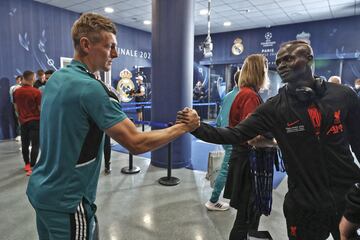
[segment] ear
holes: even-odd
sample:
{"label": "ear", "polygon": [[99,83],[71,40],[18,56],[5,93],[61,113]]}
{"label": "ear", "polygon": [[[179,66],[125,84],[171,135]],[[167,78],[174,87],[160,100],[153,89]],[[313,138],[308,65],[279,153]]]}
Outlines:
{"label": "ear", "polygon": [[86,37],[81,37],[79,43],[80,41],[80,50],[85,53],[89,53],[91,47],[91,43],[89,39]]}
{"label": "ear", "polygon": [[308,65],[310,66],[312,74],[314,75],[315,71],[315,63],[313,55],[310,55],[306,58],[308,58]]}

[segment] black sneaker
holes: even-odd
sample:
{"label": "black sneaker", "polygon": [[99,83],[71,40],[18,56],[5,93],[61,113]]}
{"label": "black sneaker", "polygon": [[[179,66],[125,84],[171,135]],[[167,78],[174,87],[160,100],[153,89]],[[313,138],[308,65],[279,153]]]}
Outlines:
{"label": "black sneaker", "polygon": [[112,174],[111,173],[111,168],[105,168],[104,173],[106,175]]}

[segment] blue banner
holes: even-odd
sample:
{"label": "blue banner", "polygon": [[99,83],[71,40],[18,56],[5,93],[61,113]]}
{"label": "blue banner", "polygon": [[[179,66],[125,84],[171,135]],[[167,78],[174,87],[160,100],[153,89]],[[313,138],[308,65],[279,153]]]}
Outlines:
{"label": "blue banner", "polygon": [[[56,70],[60,68],[60,57],[73,58],[73,45],[71,37],[71,27],[80,14],[37,2],[26,0],[2,0],[0,3],[0,20],[2,24],[0,31],[1,36],[0,41],[0,50],[1,48],[0,60],[0,140],[12,138],[15,136],[14,123],[10,101],[9,90],[10,86],[15,85],[15,76],[20,75],[26,70],[30,70],[35,72],[39,69],[47,70],[50,69]],[[119,79],[119,72],[127,67],[130,71],[135,71],[134,66],[151,67],[151,34],[147,32],[134,29],[117,24],[118,33],[117,38],[120,55],[113,63],[112,72],[112,82],[114,87]]]}
{"label": "blue banner", "polygon": [[[342,18],[286,25],[267,28],[261,28],[223,33],[211,34],[212,41],[214,46],[212,58],[203,58],[202,52],[199,51],[197,47],[205,40],[206,35],[196,36],[195,41],[195,61],[202,65],[221,64],[241,64],[249,54],[258,53],[263,53],[269,60],[270,68],[274,68],[276,53],[281,43],[291,40],[299,39],[309,41],[314,50],[316,62],[316,74],[324,76],[328,78],[332,75],[342,75],[343,82],[352,85],[355,78],[360,78],[360,66],[359,62],[360,56],[360,46],[357,40],[360,36],[360,16]],[[235,47],[235,51],[231,50]]]}

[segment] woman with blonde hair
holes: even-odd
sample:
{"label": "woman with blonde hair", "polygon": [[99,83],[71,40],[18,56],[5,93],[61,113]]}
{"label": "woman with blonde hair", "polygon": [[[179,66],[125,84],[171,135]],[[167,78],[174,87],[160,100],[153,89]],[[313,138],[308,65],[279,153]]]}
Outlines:
{"label": "woman with blonde hair", "polygon": [[[224,192],[224,197],[230,199],[230,206],[238,210],[235,221],[229,237],[230,240],[238,240],[247,239],[247,235],[249,231],[256,231],[258,227],[261,213],[255,210],[253,190],[250,168],[249,154],[252,146],[246,143],[244,144],[233,145],[233,150],[232,155],[229,161],[229,170],[226,184]],[[262,99],[258,93],[260,89],[268,87],[268,62],[265,56],[258,54],[253,54],[246,58],[242,67],[238,82],[240,89],[231,107],[229,118],[229,126],[234,127],[249,115],[262,103]],[[257,136],[256,140],[252,140],[251,144],[260,144],[266,142],[267,140]]]}
{"label": "woman with blonde hair", "polygon": [[[267,137],[257,136],[246,143],[240,142],[232,145],[232,152],[229,161],[228,173],[224,193],[224,198],[230,199],[230,206],[237,209],[237,215],[232,229],[230,233],[229,240],[247,240],[247,235],[257,231],[261,214],[269,215],[271,207],[272,180],[271,182],[268,173],[265,177],[254,175],[250,172],[254,169],[254,162],[259,162],[262,168],[263,161],[267,164],[262,170],[262,175],[269,169],[273,170],[273,166],[271,163],[272,158],[277,155],[270,151],[271,156],[266,155],[266,161],[261,157],[256,154],[262,150],[267,151],[262,147],[273,147],[276,143],[271,135],[266,133]],[[258,54],[254,54],[248,56],[245,60],[238,79],[238,85],[240,89],[233,102],[230,110],[229,119],[229,127],[233,128],[253,113],[257,107],[261,105],[262,99],[258,93],[260,89],[267,87],[268,83],[268,62],[265,56]],[[212,134],[216,133],[217,142],[226,142],[228,138],[233,138],[236,134],[232,131],[228,131],[229,134],[223,134],[225,129],[213,127],[207,124],[202,123],[192,134],[199,139],[211,140]],[[183,111],[179,111],[177,117],[177,122],[187,122],[187,115],[189,110],[185,109]],[[255,145],[256,150],[252,149]],[[265,197],[262,195],[266,193]]]}
{"label": "woman with blonde hair", "polygon": [[230,115],[230,120],[229,124],[233,127],[242,120],[249,114],[258,106],[262,103],[262,100],[258,93],[260,89],[264,89],[268,88],[269,83],[268,74],[268,62],[265,56],[258,54],[253,54],[248,56],[245,60],[240,73],[238,81],[238,86],[240,87],[240,91],[234,101],[231,108]]}

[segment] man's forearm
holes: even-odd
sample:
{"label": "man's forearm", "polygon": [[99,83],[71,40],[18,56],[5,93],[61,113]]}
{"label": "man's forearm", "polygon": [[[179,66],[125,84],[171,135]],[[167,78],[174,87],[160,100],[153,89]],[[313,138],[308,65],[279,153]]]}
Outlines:
{"label": "man's forearm", "polygon": [[257,135],[255,133],[250,135],[244,134],[246,133],[241,132],[240,128],[236,127],[237,128],[216,128],[209,125],[205,123],[201,123],[201,126],[197,129],[190,134],[192,134],[196,137],[204,141],[212,143],[221,144],[237,144],[245,142],[250,139],[251,139]]}
{"label": "man's forearm", "polygon": [[106,131],[109,136],[129,150],[133,154],[137,155],[145,152],[154,150],[163,146],[190,130],[188,126],[184,124],[177,124],[171,127],[163,129],[146,132],[138,132],[135,127],[128,132],[124,134],[127,130],[126,131],[126,127],[132,128],[132,126],[130,125],[121,126],[119,123],[118,125]]}
{"label": "man's forearm", "polygon": [[133,154],[138,154],[152,150],[156,149],[168,143],[183,134],[187,132],[192,131],[197,128],[200,124],[200,119],[195,110],[188,111],[189,117],[187,123],[180,123],[168,128],[146,132],[138,132],[134,124],[127,118],[111,127],[105,130],[106,134],[107,134],[126,148]]}
{"label": "man's forearm", "polygon": [[134,143],[136,149],[134,149],[134,154],[139,154],[150,151],[154,150],[163,146],[172,141],[178,137],[186,133],[187,132],[186,128],[184,124],[177,124],[173,126],[168,128],[146,132],[140,133]]}
{"label": "man's forearm", "polygon": [[273,147],[277,146],[277,141],[276,143],[275,139],[269,139],[261,135],[258,136],[248,141],[248,144],[255,147]]}

